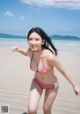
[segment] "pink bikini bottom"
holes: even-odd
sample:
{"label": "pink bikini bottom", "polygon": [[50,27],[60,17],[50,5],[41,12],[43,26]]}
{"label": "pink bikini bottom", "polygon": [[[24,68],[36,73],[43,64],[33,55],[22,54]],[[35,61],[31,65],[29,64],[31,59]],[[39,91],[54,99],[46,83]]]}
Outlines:
{"label": "pink bikini bottom", "polygon": [[42,89],[54,89],[59,87],[59,84],[57,80],[55,83],[51,84],[45,84],[41,82],[36,78],[34,78],[33,81],[37,83]]}

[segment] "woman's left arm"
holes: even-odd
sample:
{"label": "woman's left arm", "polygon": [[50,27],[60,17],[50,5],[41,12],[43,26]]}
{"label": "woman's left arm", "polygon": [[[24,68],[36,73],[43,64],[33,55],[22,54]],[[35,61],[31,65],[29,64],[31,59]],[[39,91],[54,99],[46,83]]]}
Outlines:
{"label": "woman's left arm", "polygon": [[54,55],[52,58],[51,62],[53,66],[54,67],[68,80],[72,86],[74,90],[75,94],[80,95],[80,91],[76,83],[75,82],[64,68],[56,56]]}

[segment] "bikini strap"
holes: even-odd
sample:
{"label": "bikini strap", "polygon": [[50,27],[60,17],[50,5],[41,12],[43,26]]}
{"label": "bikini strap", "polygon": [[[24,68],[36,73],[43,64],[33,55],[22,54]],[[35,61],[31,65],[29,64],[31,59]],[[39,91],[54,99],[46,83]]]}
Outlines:
{"label": "bikini strap", "polygon": [[42,63],[43,67],[42,68],[46,69],[48,71],[52,69],[53,67],[53,66],[49,69],[45,67],[44,60],[44,58],[40,59],[42,60]]}
{"label": "bikini strap", "polygon": [[31,67],[33,57],[33,53],[32,51],[30,63],[30,67],[32,70],[32,65]]}
{"label": "bikini strap", "polygon": [[43,68],[47,69],[44,64],[44,58],[42,57],[41,61],[42,59],[42,64]]}

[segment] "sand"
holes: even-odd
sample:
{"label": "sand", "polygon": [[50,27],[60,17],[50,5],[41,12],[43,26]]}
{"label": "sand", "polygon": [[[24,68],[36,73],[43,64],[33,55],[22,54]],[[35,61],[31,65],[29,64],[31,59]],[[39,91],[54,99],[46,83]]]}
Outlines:
{"label": "sand", "polygon": [[[29,95],[29,91],[31,82],[34,75],[34,72],[31,71],[29,67],[29,58],[18,53],[15,53],[11,52],[10,48],[0,48],[0,114],[3,114],[3,112],[1,112],[1,107],[4,106],[8,106],[8,114],[23,114],[25,111],[27,114],[28,99]],[[59,91],[55,101],[52,108],[52,114],[80,114],[80,97],[75,95],[73,91],[72,87],[69,83],[59,72],[55,71],[56,74],[59,80],[59,85],[60,83],[59,90]],[[64,52],[60,52],[59,57],[63,65],[69,72],[79,86],[80,88],[80,56],[79,54]],[[43,110],[44,92],[43,92],[38,109],[38,114],[43,114]]]}

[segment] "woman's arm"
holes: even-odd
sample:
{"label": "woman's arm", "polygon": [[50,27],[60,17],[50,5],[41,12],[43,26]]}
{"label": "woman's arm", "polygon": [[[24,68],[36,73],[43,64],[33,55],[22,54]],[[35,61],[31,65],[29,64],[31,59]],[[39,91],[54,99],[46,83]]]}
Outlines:
{"label": "woman's arm", "polygon": [[53,66],[54,67],[68,80],[72,86],[74,90],[74,92],[78,95],[80,95],[80,91],[76,83],[75,82],[64,68],[61,64],[57,57],[53,55],[51,62]]}
{"label": "woman's arm", "polygon": [[19,48],[15,46],[11,48],[12,52],[19,52],[19,53],[24,55],[27,56],[28,54],[28,50],[30,49],[27,50]]}

